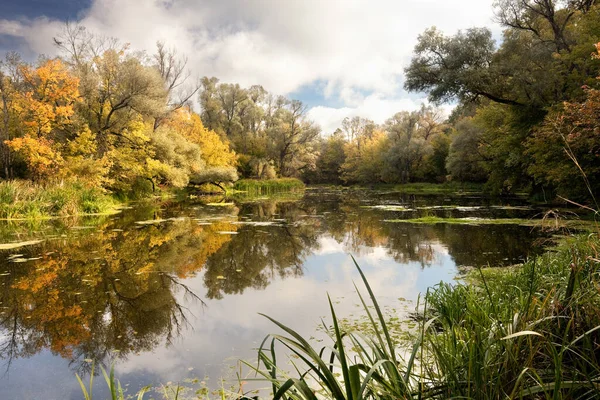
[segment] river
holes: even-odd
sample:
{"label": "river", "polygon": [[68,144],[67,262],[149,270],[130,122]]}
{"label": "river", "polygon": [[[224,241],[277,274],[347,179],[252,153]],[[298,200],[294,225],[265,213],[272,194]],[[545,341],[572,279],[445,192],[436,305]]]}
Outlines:
{"label": "river", "polygon": [[[211,389],[236,385],[237,359],[255,360],[257,347],[268,332],[278,332],[275,326],[257,313],[264,313],[285,323],[309,337],[317,334],[319,323],[328,315],[327,292],[331,296],[340,315],[353,318],[360,313],[352,282],[360,280],[350,255],[354,255],[388,313],[406,316],[421,292],[441,281],[452,282],[468,267],[515,264],[542,250],[549,235],[539,229],[517,224],[487,224],[489,218],[532,218],[541,212],[519,199],[494,200],[472,195],[407,195],[391,191],[308,189],[305,194],[266,199],[191,199],[183,202],[167,201],[159,205],[144,203],[134,204],[117,215],[23,223],[0,221],[2,243],[31,242],[26,246],[0,251],[0,399],[82,399],[75,373],[87,380],[92,365],[115,365],[116,374],[132,395],[142,386],[197,378]],[[473,218],[465,224],[426,224],[404,223],[397,220],[422,216]],[[95,395],[105,396],[107,387],[100,376],[94,388]]]}

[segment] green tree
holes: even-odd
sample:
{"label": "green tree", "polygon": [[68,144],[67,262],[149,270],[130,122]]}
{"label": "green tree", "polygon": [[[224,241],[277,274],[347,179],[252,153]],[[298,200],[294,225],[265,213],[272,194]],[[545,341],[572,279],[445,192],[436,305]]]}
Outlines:
{"label": "green tree", "polygon": [[311,151],[307,151],[318,137],[320,133],[320,128],[307,118],[307,108],[303,103],[297,100],[292,100],[286,104],[283,108],[280,108],[274,118],[276,119],[272,127],[268,129],[267,134],[270,140],[269,152],[274,160],[280,175],[287,177],[297,175],[298,172],[307,167],[313,160]]}
{"label": "green tree", "polygon": [[447,169],[453,180],[468,182],[486,182],[488,175],[481,148],[483,145],[483,130],[474,123],[472,118],[464,118],[457,123],[455,128],[456,132],[451,143],[447,160]]}
{"label": "green tree", "polygon": [[431,166],[431,159],[434,155],[434,142],[438,147],[438,151],[443,150],[443,144],[437,141],[439,137],[445,135],[441,121],[441,113],[433,108],[423,106],[418,112],[401,112],[396,114],[386,122],[385,126],[389,139],[389,146],[383,155],[384,161],[383,179],[388,182],[396,182],[405,183],[415,180],[423,180]]}

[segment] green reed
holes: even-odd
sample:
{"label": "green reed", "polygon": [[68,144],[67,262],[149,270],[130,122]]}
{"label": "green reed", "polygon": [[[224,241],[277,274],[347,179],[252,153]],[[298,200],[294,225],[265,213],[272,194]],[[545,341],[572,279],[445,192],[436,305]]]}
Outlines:
{"label": "green reed", "polygon": [[305,186],[303,182],[294,178],[281,178],[279,179],[262,180],[246,179],[240,180],[235,183],[233,189],[236,191],[241,191],[246,192],[251,195],[267,195],[285,192],[291,192],[304,190]]}
{"label": "green reed", "polygon": [[[114,368],[112,365],[108,373],[101,365],[101,371],[110,392],[111,400],[126,400],[131,399],[131,396],[127,396],[124,391],[119,380],[115,379]],[[93,387],[95,366],[92,366],[89,382],[89,389],[77,373],[76,377],[80,386],[85,400],[93,400]],[[145,393],[150,391],[151,387],[148,386],[141,389],[137,394],[136,400],[143,400]]]}
{"label": "green reed", "polygon": [[[420,323],[407,359],[403,359],[390,339],[390,333],[375,297],[364,275],[358,266],[370,303],[357,291],[375,334],[368,336],[343,331],[331,302],[330,309],[333,326],[331,332],[332,346],[317,349],[295,331],[279,322],[268,318],[284,331],[286,335],[270,335],[259,349],[259,365],[254,367],[261,378],[271,382],[274,399],[393,399],[404,398],[435,399],[458,398],[487,399],[580,399],[600,397],[600,307],[599,256],[600,242],[595,234],[571,239],[559,249],[527,262],[522,267],[499,271],[494,269],[476,270],[465,282],[452,285],[442,283],[431,289],[424,297],[424,304],[413,316]],[[296,358],[292,362],[297,374],[290,375],[277,365],[277,349],[281,345]]]}
{"label": "green reed", "polygon": [[26,181],[2,181],[0,185],[0,219],[36,219],[57,216],[69,216],[85,214],[96,214],[110,212],[115,208],[116,202],[109,196],[99,189],[86,187],[76,183],[69,183],[46,185],[36,184]]}

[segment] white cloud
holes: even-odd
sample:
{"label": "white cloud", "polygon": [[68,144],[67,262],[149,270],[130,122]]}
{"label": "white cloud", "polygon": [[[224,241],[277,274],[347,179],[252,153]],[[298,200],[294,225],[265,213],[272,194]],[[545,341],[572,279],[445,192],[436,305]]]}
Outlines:
{"label": "white cloud", "polygon": [[362,99],[353,107],[347,107],[339,108],[320,106],[313,107],[309,112],[309,117],[321,125],[324,135],[332,134],[341,124],[342,120],[346,117],[350,117],[359,116],[373,120],[376,124],[382,124],[389,118],[396,113],[400,111],[413,111],[419,109],[422,103],[427,103],[426,98],[412,99],[414,98],[387,97],[377,93],[366,96]]}
{"label": "white cloud", "polygon": [[[379,121],[404,108],[415,108],[419,103],[410,99],[402,89],[402,75],[419,33],[433,25],[448,33],[474,26],[491,26],[497,34],[499,28],[492,24],[492,0],[392,0],[388,1],[348,0],[208,0],[200,2],[193,0],[94,0],[90,9],[83,13],[79,22],[93,31],[129,42],[133,48],[152,51],[158,39],[188,56],[191,69],[198,76],[217,76],[223,81],[239,83],[243,85],[261,84],[270,91],[285,94],[319,81],[323,96],[341,101],[347,108],[314,107],[311,114],[328,132],[340,116],[359,112],[364,116]],[[60,29],[62,22],[40,18],[33,20],[0,20],[0,33],[15,36],[24,40],[34,52],[51,54],[55,52],[51,39]]]}

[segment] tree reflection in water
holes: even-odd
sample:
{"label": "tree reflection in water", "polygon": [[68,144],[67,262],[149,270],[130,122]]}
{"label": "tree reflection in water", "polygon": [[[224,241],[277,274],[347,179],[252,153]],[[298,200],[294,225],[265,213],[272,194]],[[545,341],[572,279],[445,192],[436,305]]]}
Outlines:
{"label": "tree reflection in water", "polygon": [[[267,201],[244,203],[234,207],[211,207],[198,204],[176,204],[159,211],[140,207],[126,212],[114,220],[101,221],[90,229],[60,229],[63,235],[31,247],[0,253],[0,324],[3,332],[0,338],[0,356],[9,368],[13,359],[32,356],[46,349],[70,361],[73,368],[82,373],[90,369],[92,360],[106,364],[142,352],[150,351],[164,343],[169,344],[186,330],[189,312],[181,302],[203,304],[203,300],[185,285],[186,280],[201,272],[208,299],[220,299],[227,295],[243,293],[247,288],[264,289],[277,278],[300,277],[307,258],[319,248],[323,238],[334,240],[347,252],[360,255],[382,247],[399,265],[417,261],[423,268],[435,264],[440,251],[447,252],[457,265],[501,264],[517,261],[531,250],[536,235],[527,228],[516,226],[476,226],[395,224],[383,221],[389,216],[380,210],[364,208],[360,198],[337,193],[316,192],[296,201]],[[162,223],[135,223],[143,218],[170,218]]]}

